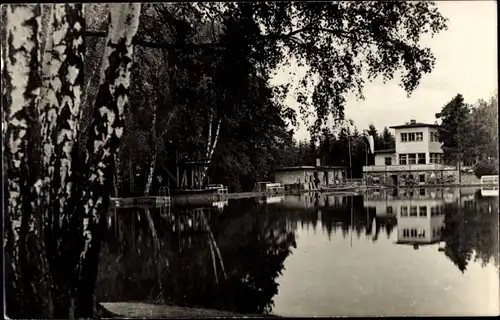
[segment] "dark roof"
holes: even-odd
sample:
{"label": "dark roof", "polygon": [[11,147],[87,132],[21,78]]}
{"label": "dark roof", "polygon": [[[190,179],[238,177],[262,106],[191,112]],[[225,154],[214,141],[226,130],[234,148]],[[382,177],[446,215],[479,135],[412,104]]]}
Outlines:
{"label": "dark roof", "polygon": [[395,149],[384,149],[380,150],[375,150],[374,153],[394,153],[395,151]]}
{"label": "dark roof", "polygon": [[434,127],[436,128],[440,126],[436,124],[418,123],[408,123],[410,124],[398,125],[394,126],[390,126],[390,128],[395,129],[409,128],[426,127]]}

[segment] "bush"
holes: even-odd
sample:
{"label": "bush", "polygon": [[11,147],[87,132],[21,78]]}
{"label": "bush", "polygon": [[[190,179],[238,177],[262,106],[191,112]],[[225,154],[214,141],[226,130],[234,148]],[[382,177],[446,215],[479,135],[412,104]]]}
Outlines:
{"label": "bush", "polygon": [[478,163],[477,163],[474,169],[474,173],[476,177],[480,178],[485,175],[498,175],[498,161],[485,160]]}

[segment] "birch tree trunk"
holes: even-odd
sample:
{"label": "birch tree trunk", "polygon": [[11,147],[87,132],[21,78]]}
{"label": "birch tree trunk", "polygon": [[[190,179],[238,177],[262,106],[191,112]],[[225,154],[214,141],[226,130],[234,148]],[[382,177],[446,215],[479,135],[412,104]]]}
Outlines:
{"label": "birch tree trunk", "polygon": [[6,5],[6,24],[7,42],[5,50],[5,69],[2,61],[2,71],[4,76],[2,129],[6,139],[4,147],[7,170],[7,182],[5,231],[6,241],[5,249],[6,267],[6,293],[7,313],[10,317],[33,318],[73,318],[73,311],[80,317],[94,317],[93,300],[100,245],[99,223],[101,214],[108,208],[114,165],[114,159],[123,130],[123,112],[128,102],[132,48],[131,41],[137,30],[141,4],[111,4],[109,32],[99,91],[94,110],[94,119],[87,145],[87,156],[83,179],[91,182],[87,185],[78,185],[75,168],[78,162],[77,136],[83,83],[84,29],[83,8],[81,4],[57,4],[50,9],[50,25],[46,41],[43,68],[40,67],[40,32],[41,28],[40,5]]}
{"label": "birch tree trunk", "polygon": [[2,125],[5,131],[5,155],[7,162],[7,204],[4,229],[5,233],[4,257],[6,262],[5,267],[6,291],[6,312],[9,317],[31,318],[52,317],[52,302],[50,288],[51,281],[49,274],[43,239],[43,228],[37,204],[40,189],[37,180],[40,154],[36,152],[39,142],[37,105],[41,87],[40,68],[40,52],[41,10],[40,5],[8,5],[6,9],[6,30],[7,40],[5,52],[4,87],[2,98],[4,116]]}
{"label": "birch tree trunk", "polygon": [[152,141],[151,160],[147,178],[147,181],[145,187],[144,195],[147,196],[149,195],[153,180],[154,172],[156,167],[157,153],[157,139],[156,135],[157,113],[157,109],[155,104],[153,104],[152,109],[153,109],[152,130],[151,134],[152,136]]}
{"label": "birch tree trunk", "polygon": [[68,318],[68,310],[70,303],[70,292],[69,284],[71,280],[69,270],[73,270],[78,260],[74,257],[74,253],[78,248],[73,237],[74,228],[69,226],[75,193],[75,176],[72,169],[77,166],[75,154],[78,150],[75,142],[77,138],[81,106],[81,97],[84,80],[83,76],[84,48],[84,30],[85,24],[82,4],[57,4],[52,7],[45,50],[43,72],[44,78],[44,83],[41,101],[39,108],[41,115],[43,154],[42,168],[43,194],[46,199],[44,211],[46,215],[47,246],[49,262],[54,279],[54,299],[55,305],[54,316],[58,318]]}
{"label": "birch tree trunk", "polygon": [[83,219],[83,231],[84,241],[78,268],[79,274],[78,292],[75,313],[76,317],[93,318],[95,305],[94,290],[97,274],[104,219],[100,217],[106,212],[109,205],[113,176],[114,158],[119,150],[119,143],[124,130],[124,112],[128,104],[129,91],[133,49],[132,40],[138,29],[140,10],[140,3],[127,3],[125,4],[109,4],[110,16],[106,45],[101,72],[101,78],[93,114],[93,121],[91,125],[87,142],[86,169],[86,180],[89,184],[83,195],[81,208]]}
{"label": "birch tree trunk", "polygon": [[[202,173],[201,184],[203,184],[207,176],[208,169],[210,165],[212,157],[218,141],[221,123],[222,119],[219,119],[217,126],[215,135],[214,138],[214,142],[210,141],[211,137],[211,133],[209,133],[209,140],[208,144],[206,157],[208,161],[208,163],[204,168]],[[210,132],[212,127],[210,120]]]}

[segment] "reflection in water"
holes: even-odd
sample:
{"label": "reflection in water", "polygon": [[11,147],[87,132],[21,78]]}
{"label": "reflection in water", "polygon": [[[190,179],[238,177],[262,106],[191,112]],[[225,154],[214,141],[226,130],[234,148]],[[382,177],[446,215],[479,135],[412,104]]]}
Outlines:
{"label": "reflection in water", "polygon": [[[418,306],[406,305],[404,295],[398,292],[398,287],[384,287],[387,298],[392,296],[390,305],[371,295],[365,295],[381,276],[388,285],[410,271],[388,271],[399,267],[409,245],[413,255],[409,259],[426,261],[432,257],[438,265],[447,260],[453,262],[455,270],[465,273],[468,267],[478,265],[485,268],[494,265],[498,267],[498,198],[484,198],[480,192],[452,189],[406,189],[370,192],[362,196],[344,196],[314,193],[297,196],[274,197],[236,200],[200,208],[169,207],[145,210],[140,208],[114,209],[108,218],[109,234],[102,253],[97,289],[98,301],[140,301],[173,304],[183,306],[213,308],[242,313],[269,313],[274,311],[284,315],[340,315],[357,310],[365,315],[426,313],[437,314],[449,311],[446,306],[425,300]],[[353,291],[358,286],[345,280],[351,277],[359,278],[359,274],[369,274],[377,270],[378,276],[360,284],[364,291]],[[417,290],[422,280],[411,281],[408,277],[404,282],[408,291]],[[443,301],[450,298],[449,305],[457,304],[457,299],[440,291]],[[431,276],[443,280],[450,271],[436,273]],[[342,294],[336,295],[337,286],[343,287]],[[319,297],[319,302],[313,302],[312,297]],[[472,303],[468,311],[475,313]],[[346,239],[346,244],[339,243],[339,239]],[[356,307],[356,303],[363,303],[363,307]],[[373,306],[370,301],[379,301]],[[313,258],[316,251],[319,257]]]}
{"label": "reflection in water", "polygon": [[[283,262],[290,253],[290,247],[295,245],[294,234],[286,219],[280,218],[279,212],[269,207],[258,206],[251,200],[234,202],[231,215],[222,215],[217,207],[195,208],[171,208],[171,214],[161,214],[160,210],[150,209],[159,242],[158,255],[154,252],[151,226],[147,223],[145,215],[140,209],[119,209],[111,222],[109,239],[103,249],[97,293],[99,301],[136,301],[161,302],[184,306],[195,306],[221,309],[246,313],[262,313],[270,311],[272,307],[272,297],[278,292],[275,280],[283,268]],[[157,271],[157,266],[161,264],[161,270]]]}

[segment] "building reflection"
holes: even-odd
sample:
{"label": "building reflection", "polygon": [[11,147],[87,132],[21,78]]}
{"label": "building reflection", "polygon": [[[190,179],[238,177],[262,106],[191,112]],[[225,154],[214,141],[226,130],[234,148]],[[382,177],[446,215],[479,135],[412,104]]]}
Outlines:
{"label": "building reflection", "polygon": [[444,208],[446,204],[455,203],[460,197],[460,190],[449,188],[405,188],[403,189],[396,189],[374,190],[366,194],[364,203],[368,210],[374,213],[377,218],[393,219],[396,220],[397,230],[397,238],[396,243],[403,245],[412,245],[416,250],[422,245],[427,245],[440,242],[445,222]]}

